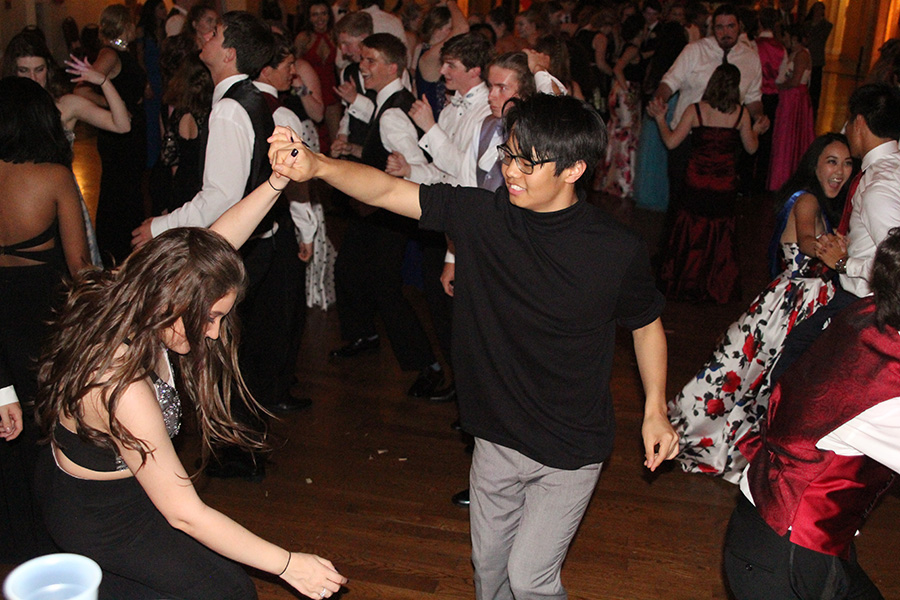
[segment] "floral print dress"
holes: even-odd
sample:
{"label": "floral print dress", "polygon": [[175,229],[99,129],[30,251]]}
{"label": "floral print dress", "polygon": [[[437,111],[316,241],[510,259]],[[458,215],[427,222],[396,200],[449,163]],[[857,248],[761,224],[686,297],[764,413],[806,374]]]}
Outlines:
{"label": "floral print dress", "polygon": [[[712,355],[697,374],[669,404],[669,418],[680,437],[681,449],[677,458],[684,471],[719,475],[729,482],[738,483],[747,462],[737,449],[736,444],[746,433],[756,428],[759,420],[765,415],[772,387],[769,377],[772,368],[780,355],[784,340],[793,327],[829,301],[835,292],[834,284],[816,275],[811,258],[801,253],[797,243],[781,244],[782,271],[753,302],[746,313],[728,328]],[[799,192],[790,199],[791,204],[804,192]]]}

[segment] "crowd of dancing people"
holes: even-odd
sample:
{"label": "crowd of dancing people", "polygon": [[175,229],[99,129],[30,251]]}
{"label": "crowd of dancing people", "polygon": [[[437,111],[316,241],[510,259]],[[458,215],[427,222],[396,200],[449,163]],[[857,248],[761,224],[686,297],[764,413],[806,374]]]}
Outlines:
{"label": "crowd of dancing people", "polygon": [[[198,469],[211,477],[262,480],[272,448],[266,433],[270,419],[304,410],[313,402],[298,391],[297,360],[308,307],[335,307],[343,343],[328,355],[341,362],[379,349],[382,331],[401,371],[414,373],[407,395],[432,403],[459,402],[459,427],[475,439],[468,487],[452,498],[470,511],[477,598],[566,598],[559,571],[612,447],[611,367],[616,328],[630,331],[645,398],[642,434],[648,470],[674,458],[683,468],[741,485],[725,548],[727,581],[739,597],[881,597],[855,559],[852,537],[900,464],[894,429],[900,425],[900,149],[900,43],[886,43],[868,81],[852,93],[844,132],[815,135],[826,43],[832,30],[821,1],[799,16],[789,0],[763,9],[682,0],[533,2],[514,16],[499,6],[485,15],[465,14],[454,0],[400,3],[392,14],[377,0],[308,0],[291,16],[263,1],[259,16],[205,2],[146,0],[137,13],[122,4],[110,4],[80,38],[64,27],[71,55],[58,63],[39,28],[26,28],[7,44],[0,67],[0,472],[4,486],[0,563],[61,550],[90,556],[104,569],[100,598],[256,598],[253,582],[238,563],[275,575],[315,600],[335,595],[347,581],[327,559],[270,544],[202,501],[172,444],[186,406],[192,406],[203,450]],[[660,317],[666,300],[725,303],[742,300],[735,226],[740,196],[773,197],[776,211],[768,258],[771,281],[722,336],[709,359],[674,398],[666,399],[666,340]],[[588,199],[599,194],[667,214],[658,255]],[[93,220],[71,169],[78,122],[96,128],[101,171],[98,206]],[[410,280],[421,287],[430,322],[426,325],[403,291]],[[325,230],[325,206],[346,224],[337,251]]]}

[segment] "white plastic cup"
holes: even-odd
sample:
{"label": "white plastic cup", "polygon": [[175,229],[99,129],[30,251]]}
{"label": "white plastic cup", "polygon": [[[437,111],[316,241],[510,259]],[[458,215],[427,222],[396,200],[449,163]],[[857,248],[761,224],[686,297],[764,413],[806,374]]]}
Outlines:
{"label": "white plastic cup", "polygon": [[39,557],[25,562],[12,571],[4,582],[3,591],[6,600],[98,600],[98,588],[102,578],[102,572],[98,564],[89,558],[77,554],[59,553]]}

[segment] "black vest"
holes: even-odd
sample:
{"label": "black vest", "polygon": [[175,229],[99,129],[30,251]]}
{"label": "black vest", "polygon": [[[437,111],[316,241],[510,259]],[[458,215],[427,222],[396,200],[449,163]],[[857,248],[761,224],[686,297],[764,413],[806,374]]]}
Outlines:
{"label": "black vest", "polygon": [[[251,80],[247,78],[234,83],[222,97],[236,100],[247,113],[251,121],[254,132],[254,142],[250,173],[243,191],[243,196],[247,195],[266,180],[271,175],[272,171],[268,158],[268,150],[269,146],[266,140],[272,133],[275,127],[272,113],[261,91],[254,86]],[[254,236],[270,231],[274,225],[276,213],[273,207],[267,214],[254,231]],[[203,141],[204,156],[208,139],[208,131],[207,136]]]}
{"label": "black vest", "polygon": [[[389,153],[383,145],[380,133],[380,121],[386,110],[398,108],[407,114],[416,98],[405,88],[397,91],[388,98],[378,110],[368,125],[368,129],[362,144],[361,162],[380,170],[385,170]],[[417,137],[421,138],[423,133],[416,125]]]}
{"label": "black vest", "polygon": [[[356,87],[357,93],[364,95],[375,102],[377,93],[373,90],[366,90],[363,85],[359,71],[359,64],[351,62],[342,72],[341,77],[343,82],[352,81]],[[369,124],[357,118],[352,115],[348,115],[349,119],[348,126],[349,124],[348,142],[363,145],[368,130]]]}

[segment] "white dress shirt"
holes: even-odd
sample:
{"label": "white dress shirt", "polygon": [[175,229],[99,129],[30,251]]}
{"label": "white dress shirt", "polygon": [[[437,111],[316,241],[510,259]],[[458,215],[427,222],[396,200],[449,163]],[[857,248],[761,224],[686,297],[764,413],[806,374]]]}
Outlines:
{"label": "white dress shirt", "polygon": [[[680,54],[661,82],[673,92],[681,92],[670,125],[674,129],[680,121],[683,113],[687,107],[700,101],[713,72],[722,62],[724,52],[713,37],[707,37],[687,45]],[[750,104],[761,100],[762,69],[758,55],[748,43],[737,42],[728,53],[728,62],[738,67],[741,73],[740,92],[742,104]]]}
{"label": "white dress shirt", "polygon": [[[172,212],[155,218],[151,222],[151,232],[154,237],[169,229],[180,227],[208,227],[229,208],[242,199],[251,167],[255,134],[249,115],[237,101],[223,96],[231,86],[248,77],[241,74],[226,78],[215,87],[213,97],[213,107],[208,121],[209,133],[204,163],[203,186],[193,199]],[[272,118],[277,125],[292,122],[299,128],[299,120],[293,112],[281,106]],[[311,225],[307,222],[308,216],[302,210],[295,215],[292,210],[292,217],[301,221],[303,236],[309,235]],[[312,238],[302,237],[304,242]],[[257,83],[257,87],[266,85]]]}
{"label": "white dress shirt", "polygon": [[[817,442],[816,447],[826,451],[832,451],[841,456],[854,456],[865,455],[894,471],[900,473],[900,396],[880,403],[868,409],[826,435]],[[740,484],[741,491],[752,503],[753,501],[746,475],[749,465],[744,471]]]}
{"label": "white dress shirt", "polygon": [[890,141],[878,146],[867,153],[862,160],[863,175],[852,199],[852,210],[849,222],[846,268],[846,273],[839,276],[842,288],[860,297],[871,295],[869,281],[877,246],[893,227],[900,226],[900,152],[897,141]]}
{"label": "white dress shirt", "polygon": [[214,89],[212,110],[208,121],[209,133],[205,157],[202,189],[192,200],[168,214],[154,218],[151,223],[151,231],[154,237],[169,229],[180,227],[208,227],[222,214],[241,199],[250,173],[255,135],[249,115],[237,101],[223,96],[232,85],[248,77],[243,73],[223,79]]}
{"label": "white dress shirt", "polygon": [[0,389],[0,406],[3,406],[19,402],[17,395],[13,386],[9,385]]}
{"label": "white dress shirt", "polygon": [[165,32],[167,37],[171,37],[182,33],[185,24],[188,11],[176,4],[172,7],[176,12],[167,18],[164,26]]}
{"label": "white dress shirt", "polygon": [[409,50],[404,27],[402,21],[397,17],[387,12],[382,10],[375,4],[361,10],[371,15],[373,23],[373,33],[385,33],[392,34],[404,43],[407,47],[407,51]]}
{"label": "white dress shirt", "polygon": [[[481,156],[477,158],[477,165],[482,171],[489,172],[500,158],[496,146],[505,143],[504,135],[502,130],[496,133],[486,147],[485,151]],[[569,95],[566,87],[556,78],[546,71],[542,70],[534,74],[535,87],[537,93],[542,93],[551,95],[555,95],[554,86],[560,91],[559,95]],[[471,144],[472,152],[477,153],[479,148],[480,142],[481,126],[475,130],[473,140]]]}
{"label": "white dress shirt", "polygon": [[[390,108],[385,111],[379,122],[379,133],[382,144],[389,153],[397,152],[404,156],[409,165],[427,165],[428,161],[424,153],[418,145],[418,133],[413,123],[407,114],[400,108]],[[376,114],[391,96],[405,87],[399,78],[392,81],[379,91],[376,97]]]}
{"label": "white dress shirt", "polygon": [[411,173],[408,179],[415,182],[427,184],[438,183],[447,183],[470,187],[476,187],[476,152],[471,151],[471,142],[479,133],[482,122],[491,112],[488,102],[488,89],[485,83],[481,82],[463,95],[456,91],[452,100],[441,112],[437,123],[426,132],[419,141],[419,146],[432,157],[433,162],[425,165],[411,165]]}
{"label": "white dress shirt", "polygon": [[[318,227],[318,223],[309,201],[303,202],[291,201],[289,207],[292,220],[299,235],[300,242],[311,243]],[[296,113],[284,106],[279,106],[273,114],[273,120],[276,126],[286,126],[298,133],[302,131],[302,123]],[[277,98],[279,93],[273,85],[255,81],[254,85],[261,91]]]}
{"label": "white dress shirt", "polygon": [[[341,119],[339,126],[338,134],[348,135],[349,131],[349,117],[351,116],[365,123],[369,122],[375,113],[375,104],[364,94],[358,93],[355,99],[346,109]],[[412,91],[408,70],[404,69],[401,75],[400,80],[401,86],[408,90]],[[360,85],[364,87],[364,82],[360,78]],[[343,73],[340,79],[343,80]]]}

